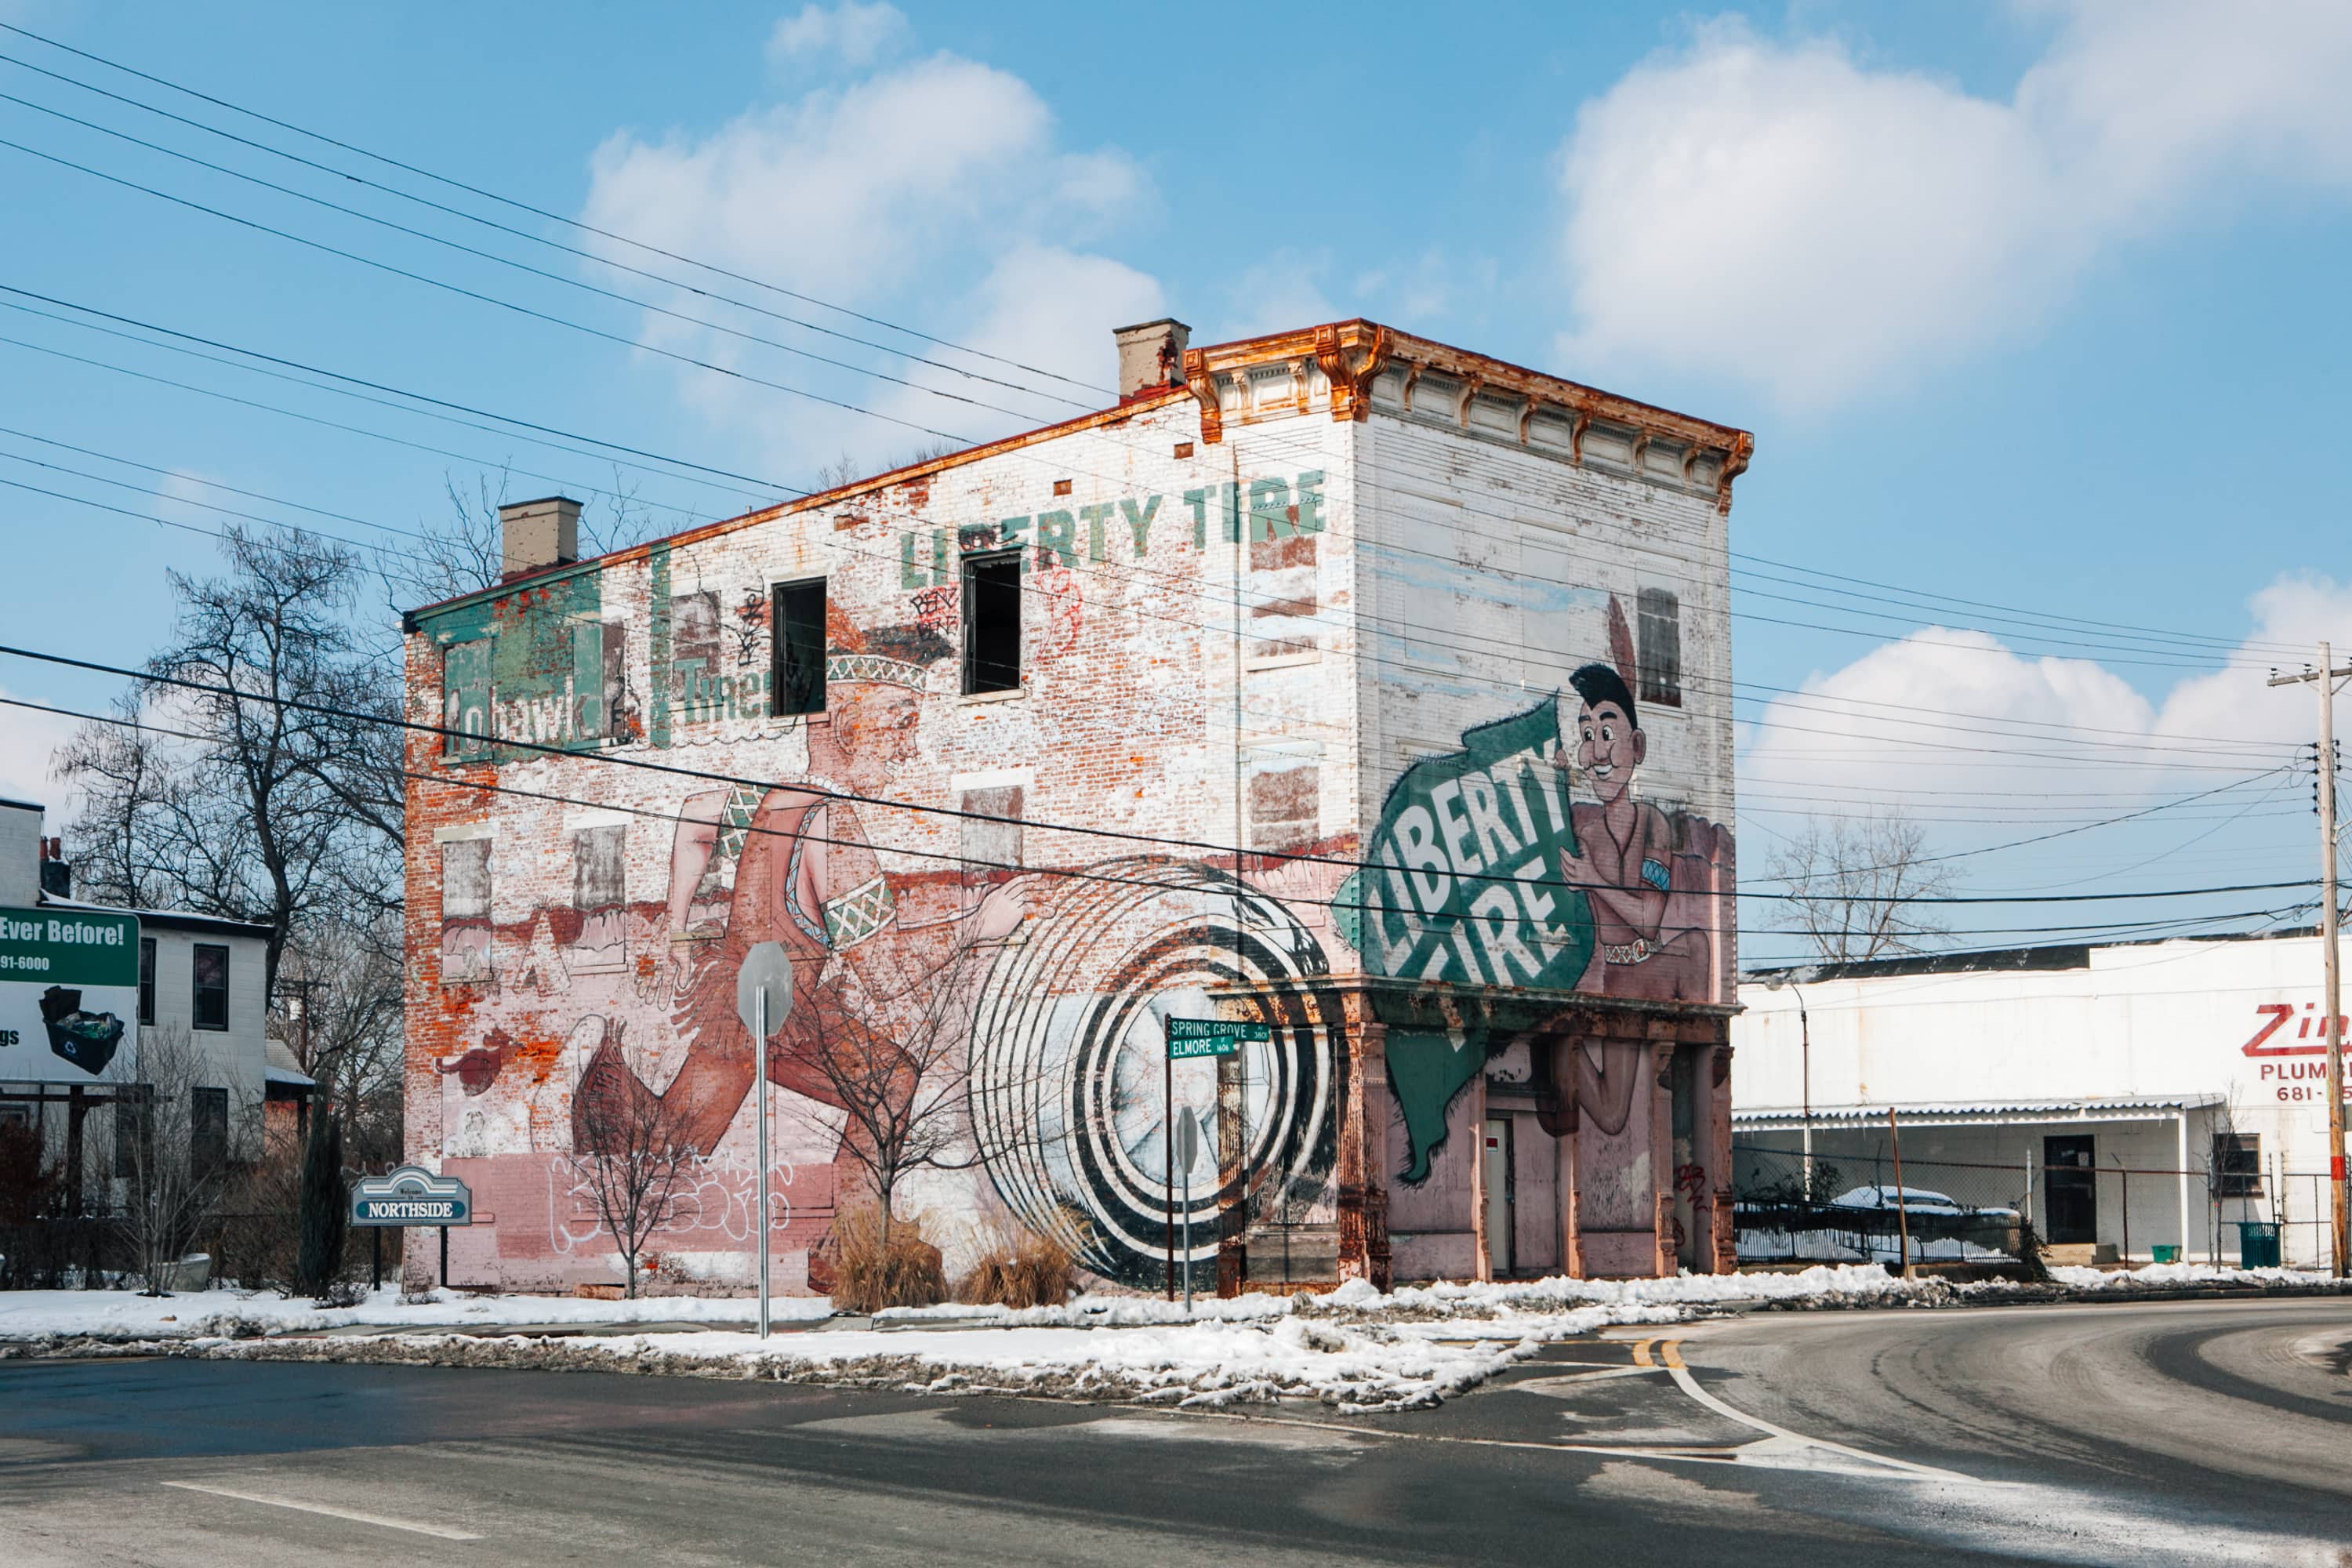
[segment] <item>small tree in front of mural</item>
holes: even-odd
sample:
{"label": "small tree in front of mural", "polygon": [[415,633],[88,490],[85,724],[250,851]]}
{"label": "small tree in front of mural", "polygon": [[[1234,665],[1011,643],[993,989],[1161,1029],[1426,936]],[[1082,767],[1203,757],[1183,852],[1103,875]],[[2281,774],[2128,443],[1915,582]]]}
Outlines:
{"label": "small tree in front of mural", "polygon": [[[965,1051],[982,963],[971,944],[958,944],[929,959],[902,958],[892,966],[901,985],[890,996],[868,996],[871,1016],[854,1020],[816,1008],[803,1021],[803,1063],[824,1108],[811,1113],[839,1126],[841,1156],[857,1172],[875,1213],[870,1219],[835,1226],[843,1268],[835,1299],[858,1298],[860,1305],[919,1305],[944,1299],[945,1283],[937,1249],[921,1237],[900,1210],[907,1182],[920,1172],[965,1170],[977,1163],[966,1099]],[[874,1255],[869,1266],[850,1256],[852,1250]],[[871,1273],[870,1289],[860,1284]]]}
{"label": "small tree in front of mural", "polygon": [[647,1063],[627,1060],[633,1079],[608,1078],[583,1086],[573,1103],[573,1165],[578,1184],[621,1256],[627,1297],[638,1296],[642,1255],[654,1235],[676,1217],[682,1187],[688,1182],[698,1155],[682,1101],[651,1094],[625,1092],[621,1084],[644,1079]]}

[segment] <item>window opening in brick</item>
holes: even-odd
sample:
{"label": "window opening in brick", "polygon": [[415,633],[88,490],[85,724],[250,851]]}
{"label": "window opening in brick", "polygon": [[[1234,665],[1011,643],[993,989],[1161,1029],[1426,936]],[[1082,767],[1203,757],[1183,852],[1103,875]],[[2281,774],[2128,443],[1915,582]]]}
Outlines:
{"label": "window opening in brick", "polygon": [[442,843],[442,980],[444,984],[476,983],[491,978],[491,839],[471,838]]}
{"label": "window opening in brick", "polygon": [[450,645],[444,650],[444,755],[457,758],[478,758],[487,754],[492,729],[493,640],[486,637]]}
{"label": "window opening in brick", "polygon": [[230,949],[224,945],[194,944],[193,951],[193,1027],[201,1030],[226,1031],[229,1026]]}
{"label": "window opening in brick", "polygon": [[1638,594],[1638,657],[1640,667],[1639,701],[1675,707],[1682,706],[1681,656],[1678,596],[1665,589],[1645,588]]}
{"label": "window opening in brick", "polygon": [[2214,1195],[2222,1198],[2259,1198],[2262,1194],[2260,1134],[2219,1131],[2212,1136],[2213,1151],[2211,1167]]}
{"label": "window opening in brick", "polygon": [[201,1184],[222,1174],[228,1157],[228,1099],[226,1088],[200,1086],[191,1089],[189,1161],[191,1180]]}
{"label": "window opening in brick", "polygon": [[152,1025],[156,1019],[156,968],[157,955],[156,938],[142,937],[140,943],[140,962],[137,1007],[138,1022],[142,1025]]}
{"label": "window opening in brick", "polygon": [[1312,843],[1318,835],[1319,765],[1312,761],[1262,767],[1247,779],[1249,847],[1264,851],[1296,851]]}
{"label": "window opening in brick", "polygon": [[1001,552],[966,557],[962,573],[964,611],[963,691],[970,694],[1019,689],[1021,683],[1021,565],[1018,552]]}
{"label": "window opening in brick", "polygon": [[825,710],[826,582],[823,579],[777,584],[772,589],[772,712],[781,715],[816,714]]}

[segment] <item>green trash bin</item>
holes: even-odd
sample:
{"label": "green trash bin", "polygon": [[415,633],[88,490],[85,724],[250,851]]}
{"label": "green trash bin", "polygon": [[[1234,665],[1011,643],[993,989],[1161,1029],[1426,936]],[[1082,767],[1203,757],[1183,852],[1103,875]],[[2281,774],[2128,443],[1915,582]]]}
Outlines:
{"label": "green trash bin", "polygon": [[2160,1265],[2179,1263],[2181,1247],[2176,1244],[2156,1244],[2151,1247],[2152,1262]]}
{"label": "green trash bin", "polygon": [[2240,1233],[2241,1267],[2251,1268],[2276,1268],[2280,1266],[2280,1247],[2279,1225],[2270,1222],[2242,1221],[2236,1223]]}

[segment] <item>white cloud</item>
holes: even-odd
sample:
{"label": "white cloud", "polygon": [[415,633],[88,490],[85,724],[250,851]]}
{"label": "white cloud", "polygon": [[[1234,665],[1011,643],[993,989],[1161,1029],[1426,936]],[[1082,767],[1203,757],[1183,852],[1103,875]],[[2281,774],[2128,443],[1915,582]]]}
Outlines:
{"label": "white cloud", "polygon": [[[47,832],[59,832],[67,815],[68,788],[54,773],[51,763],[56,750],[66,742],[77,726],[77,721],[16,707],[0,705],[0,797],[36,803],[49,807]],[[0,697],[17,694],[0,689]]]}
{"label": "white cloud", "polygon": [[778,19],[765,47],[772,68],[789,68],[828,57],[852,68],[867,66],[904,38],[908,30],[906,16],[894,5],[885,3],[861,4],[856,0],[846,0],[833,8],[809,4],[796,14]]}
{"label": "white cloud", "polygon": [[2332,636],[2338,649],[2352,649],[2352,587],[2323,577],[2280,577],[2249,600],[2252,626],[2238,649],[2215,653],[2212,672],[2186,674],[2153,703],[2113,670],[2089,659],[2021,657],[1985,632],[1933,627],[1885,645],[1769,704],[1744,735],[1739,786],[1753,805],[1848,814],[1896,806],[1922,818],[1987,813],[1985,802],[2015,802],[2020,815],[2077,819],[2214,785],[2284,761],[2316,731],[2310,687],[2269,688],[2266,667],[2294,669],[2316,658],[2316,639]]}
{"label": "white cloud", "polygon": [[[906,321],[1021,362],[1108,385],[1111,327],[1161,310],[1156,281],[1084,247],[1150,199],[1146,177],[1121,150],[1065,148],[1045,100],[1018,76],[943,52],[749,110],[706,136],[615,134],[594,153],[587,222],[872,314]],[[939,384],[1013,412],[971,406],[835,374],[696,328],[653,320],[645,341],[799,385],[955,435],[982,437],[1067,415],[1071,406],[877,356],[865,362],[912,381]],[[709,417],[751,437],[773,469],[790,475],[845,452],[862,462],[884,462],[931,439],[918,431],[817,405],[692,370],[680,371],[681,394]],[[781,335],[836,357],[860,358],[859,351],[782,329]],[[871,337],[877,329],[789,303],[783,308]],[[743,317],[745,329],[779,336],[777,322]],[[954,362],[954,353],[922,344],[924,354]],[[697,299],[677,307],[705,313],[712,303]],[[987,373],[1020,380],[1022,374],[990,364]]]}
{"label": "white cloud", "polygon": [[2326,0],[2280,0],[2232,8],[2224,26],[2200,0],[2070,0],[2043,8],[2060,18],[2054,41],[2006,101],[1971,95],[1944,78],[1871,68],[1834,39],[1769,40],[1735,19],[1701,26],[1686,48],[1642,65],[1582,109],[1559,159],[1570,325],[1561,352],[1603,367],[1664,364],[1747,381],[1795,407],[1817,409],[2032,329],[2110,247],[2260,180],[2341,187],[2352,175],[2352,8]]}

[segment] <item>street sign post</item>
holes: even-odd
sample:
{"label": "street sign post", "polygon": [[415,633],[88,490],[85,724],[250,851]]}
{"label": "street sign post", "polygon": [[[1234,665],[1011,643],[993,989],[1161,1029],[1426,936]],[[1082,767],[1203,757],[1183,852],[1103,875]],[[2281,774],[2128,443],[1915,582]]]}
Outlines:
{"label": "street sign post", "polygon": [[1198,1155],[1198,1121],[1189,1111],[1174,1125],[1174,1157],[1182,1173],[1184,1281],[1183,1291],[1187,1317],[1192,1313],[1190,1181],[1190,1172]]}
{"label": "street sign post", "polygon": [[440,1232],[440,1280],[445,1289],[447,1283],[447,1228],[472,1224],[471,1191],[462,1180],[436,1174],[417,1165],[403,1165],[381,1176],[360,1178],[352,1184],[350,1225],[373,1229],[372,1288],[381,1288],[382,1266],[382,1229],[429,1226]]}
{"label": "street sign post", "polygon": [[99,1079],[113,1065],[119,1080],[134,1079],[142,926],[135,915],[63,906],[0,908],[0,1080],[83,1085]]}
{"label": "street sign post", "polygon": [[751,946],[739,969],[737,990],[739,1016],[754,1037],[754,1073],[751,1089],[755,1109],[758,1197],[755,1237],[757,1284],[759,1299],[757,1333],[762,1340],[771,1334],[771,1239],[770,1236],[768,1044],[771,1034],[784,1022],[792,1007],[793,969],[787,953],[777,942],[763,942]]}
{"label": "street sign post", "polygon": [[[1167,1017],[1163,1020],[1166,1033],[1166,1048],[1163,1063],[1163,1126],[1165,1132],[1165,1155],[1171,1179],[1164,1189],[1168,1205],[1174,1202],[1177,1136],[1173,1111],[1172,1067],[1174,1060],[1232,1055],[1245,1042],[1271,1042],[1271,1026],[1262,1022]],[[1167,1295],[1171,1302],[1176,1297],[1175,1217],[1172,1212],[1166,1215]],[[1184,1162],[1186,1189],[1186,1252],[1185,1286],[1189,1311],[1190,1283],[1189,1233],[1189,1160]]]}

